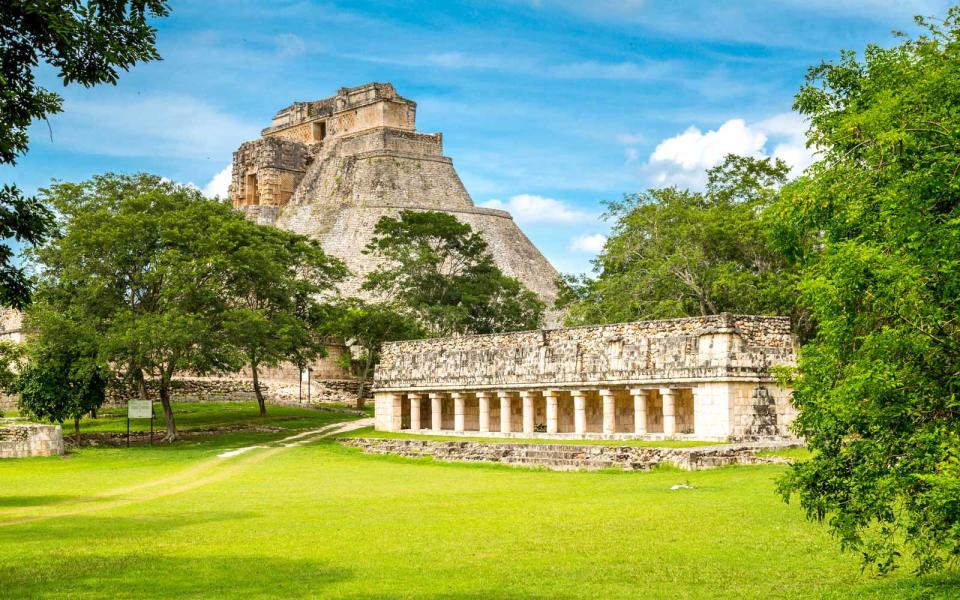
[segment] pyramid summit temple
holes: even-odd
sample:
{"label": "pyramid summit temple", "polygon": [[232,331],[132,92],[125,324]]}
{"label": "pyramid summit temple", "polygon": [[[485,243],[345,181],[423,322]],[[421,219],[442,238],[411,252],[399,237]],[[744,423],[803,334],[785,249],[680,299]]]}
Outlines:
{"label": "pyramid summit temple", "polygon": [[399,95],[390,83],[369,83],[356,87],[339,89],[334,97],[308,102],[297,102],[279,111],[259,139],[243,143],[233,156],[230,198],[234,206],[256,221],[317,238],[326,252],[343,260],[352,274],[339,290],[345,295],[365,296],[360,287],[366,275],[377,267],[377,258],[363,253],[381,216],[397,217],[402,210],[428,210],[449,213],[482,234],[500,270],[519,280],[551,308],[556,295],[556,270],[522,232],[506,211],[476,207],[456,172],[451,159],[443,155],[442,133],[418,133],[415,126],[416,103]]}

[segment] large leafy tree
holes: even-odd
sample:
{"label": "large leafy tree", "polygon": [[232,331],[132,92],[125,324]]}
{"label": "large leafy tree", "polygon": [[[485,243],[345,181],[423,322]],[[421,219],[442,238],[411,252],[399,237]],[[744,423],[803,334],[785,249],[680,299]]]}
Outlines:
{"label": "large leafy tree", "polygon": [[[0,5],[0,164],[14,164],[17,157],[28,149],[28,127],[34,121],[61,111],[62,97],[37,85],[34,70],[43,60],[54,68],[65,85],[76,83],[88,87],[103,83],[116,83],[120,70],[126,70],[139,62],[159,59],[155,44],[155,31],[148,23],[148,18],[165,16],[168,12],[167,2],[160,0],[138,0],[128,1],[106,0],[40,2],[33,0],[4,0]],[[25,196],[14,184],[0,187],[0,239],[36,244],[43,241],[51,224],[51,214],[36,198]],[[0,245],[0,303],[21,308],[29,301],[29,289],[23,270],[13,263],[13,248],[8,243]]]}
{"label": "large leafy tree", "polygon": [[138,388],[141,398],[147,399],[146,378],[156,379],[167,425],[167,441],[178,437],[170,400],[170,384],[174,373],[187,370],[199,373],[239,369],[244,359],[231,340],[224,320],[230,313],[228,276],[231,258],[244,238],[233,234],[232,225],[244,226],[243,216],[222,203],[204,198],[198,190],[149,175],[119,175],[107,174],[82,183],[60,183],[41,191],[41,198],[56,209],[61,219],[61,231],[49,242],[35,251],[41,266],[37,297],[96,334],[99,362],[123,368],[125,377]]}
{"label": "large leafy tree", "polygon": [[942,26],[918,20],[929,33],[888,48],[869,45],[861,56],[845,51],[838,60],[811,68],[794,106],[810,120],[809,142],[820,149],[824,157],[806,176],[787,186],[769,216],[782,249],[801,266],[799,290],[817,325],[816,337],[801,350],[793,400],[799,411],[795,426],[814,452],[812,459],[794,465],[780,485],[786,497],[796,496],[810,518],[826,522],[846,547],[862,553],[864,562],[889,571],[905,551],[912,552],[917,570],[926,573],[960,557],[960,214],[960,8],[952,8]]}
{"label": "large leafy tree", "polygon": [[261,416],[266,415],[266,405],[259,379],[261,366],[276,366],[282,362],[290,362],[302,366],[325,353],[321,326],[330,310],[321,303],[335,295],[334,284],[345,276],[346,269],[342,262],[325,254],[316,241],[271,227],[262,227],[245,220],[233,220],[225,233],[229,243],[227,291],[230,299],[224,321],[230,341],[244,356],[250,370]]}
{"label": "large leafy tree", "polygon": [[706,191],[702,193],[675,188],[662,188],[625,196],[621,202],[609,202],[606,218],[613,221],[612,232],[595,264],[596,277],[569,277],[561,287],[560,306],[567,309],[567,324],[590,324],[714,314],[725,311],[749,313],[789,313],[792,309],[786,262],[767,242],[760,213],[774,198],[777,188],[785,182],[789,168],[781,161],[729,155],[724,162],[709,171]]}
{"label": "large leafy tree", "polygon": [[495,264],[484,239],[468,225],[445,213],[426,211],[401,211],[399,219],[383,216],[376,225],[374,237],[364,251],[383,259],[382,265],[368,275],[363,287],[390,301],[397,310],[417,318],[431,335],[444,335],[475,333],[489,333],[537,328],[542,324],[544,304],[516,279],[505,275]]}

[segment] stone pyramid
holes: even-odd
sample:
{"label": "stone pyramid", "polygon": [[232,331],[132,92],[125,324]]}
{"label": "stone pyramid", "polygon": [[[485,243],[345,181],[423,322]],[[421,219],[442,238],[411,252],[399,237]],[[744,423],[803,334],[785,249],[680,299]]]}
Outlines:
{"label": "stone pyramid", "polygon": [[233,206],[254,220],[310,236],[320,241],[325,251],[344,260],[353,274],[340,288],[345,295],[367,296],[359,289],[366,274],[377,267],[377,259],[362,253],[380,217],[398,215],[401,210],[431,210],[449,213],[483,235],[500,269],[521,281],[551,308],[555,299],[557,271],[521,231],[507,211],[476,207],[453,167],[452,160],[442,154],[442,133],[426,134],[415,132],[416,102],[400,97],[390,83],[370,83],[352,88],[341,88],[334,97],[312,102],[297,102],[279,111],[258,140],[246,142],[234,153],[230,194]]}

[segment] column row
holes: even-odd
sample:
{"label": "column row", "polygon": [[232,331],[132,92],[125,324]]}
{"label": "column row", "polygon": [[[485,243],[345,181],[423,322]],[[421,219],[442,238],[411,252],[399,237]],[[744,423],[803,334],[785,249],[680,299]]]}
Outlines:
{"label": "column row", "polygon": [[[535,404],[538,399],[543,398],[541,419],[545,418],[546,433],[559,433],[561,390],[547,389],[543,390],[415,393],[405,394],[409,401],[409,429],[414,430],[429,429],[436,431],[443,431],[443,400],[448,397],[453,401],[453,432],[462,432],[466,430],[468,399],[477,398],[476,411],[471,419],[478,432],[491,432],[491,403],[498,403],[499,421],[497,430],[503,434],[517,431],[513,423],[514,405],[518,398],[521,404],[519,432],[534,433],[536,429]],[[676,409],[678,390],[670,388],[633,388],[628,391],[632,399],[632,433],[641,434],[648,433],[648,418],[652,415],[660,416],[663,435],[674,435],[677,430]],[[602,416],[601,432],[605,434],[617,433],[616,390],[604,388],[595,390],[600,396]],[[563,390],[572,397],[573,433],[587,434],[587,399],[592,390],[586,389]],[[400,429],[403,394],[395,394],[395,425]],[[659,394],[659,400],[651,414],[651,400],[656,390]],[[421,421],[426,418],[423,408],[429,400],[429,424]],[[621,411],[621,422],[626,418]],[[446,415],[449,423],[450,413]]]}

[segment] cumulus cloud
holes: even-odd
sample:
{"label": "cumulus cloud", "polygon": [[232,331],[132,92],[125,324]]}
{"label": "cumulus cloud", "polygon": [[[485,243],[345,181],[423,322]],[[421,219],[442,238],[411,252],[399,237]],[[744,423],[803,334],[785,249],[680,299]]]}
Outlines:
{"label": "cumulus cloud", "polygon": [[204,195],[208,197],[214,197],[225,198],[228,196],[229,186],[231,182],[232,170],[232,165],[228,164],[211,179],[201,190]]}
{"label": "cumulus cloud", "polygon": [[537,195],[525,194],[512,196],[507,202],[496,199],[487,200],[481,206],[509,211],[518,223],[526,224],[533,223],[576,223],[594,219],[595,216],[572,207],[562,201]]}
{"label": "cumulus cloud", "polygon": [[598,254],[602,251],[607,240],[606,236],[602,234],[586,234],[575,237],[571,240],[568,247],[570,251],[591,254]]}
{"label": "cumulus cloud", "polygon": [[702,131],[698,127],[691,126],[683,132],[660,142],[650,156],[646,166],[657,185],[676,185],[697,188],[702,188],[706,181],[706,170],[720,163],[728,153],[756,157],[770,157],[782,159],[791,167],[791,175],[798,175],[815,160],[813,154],[805,145],[805,123],[800,117],[792,113],[784,113],[751,124],[742,119],[730,119],[714,130]]}

